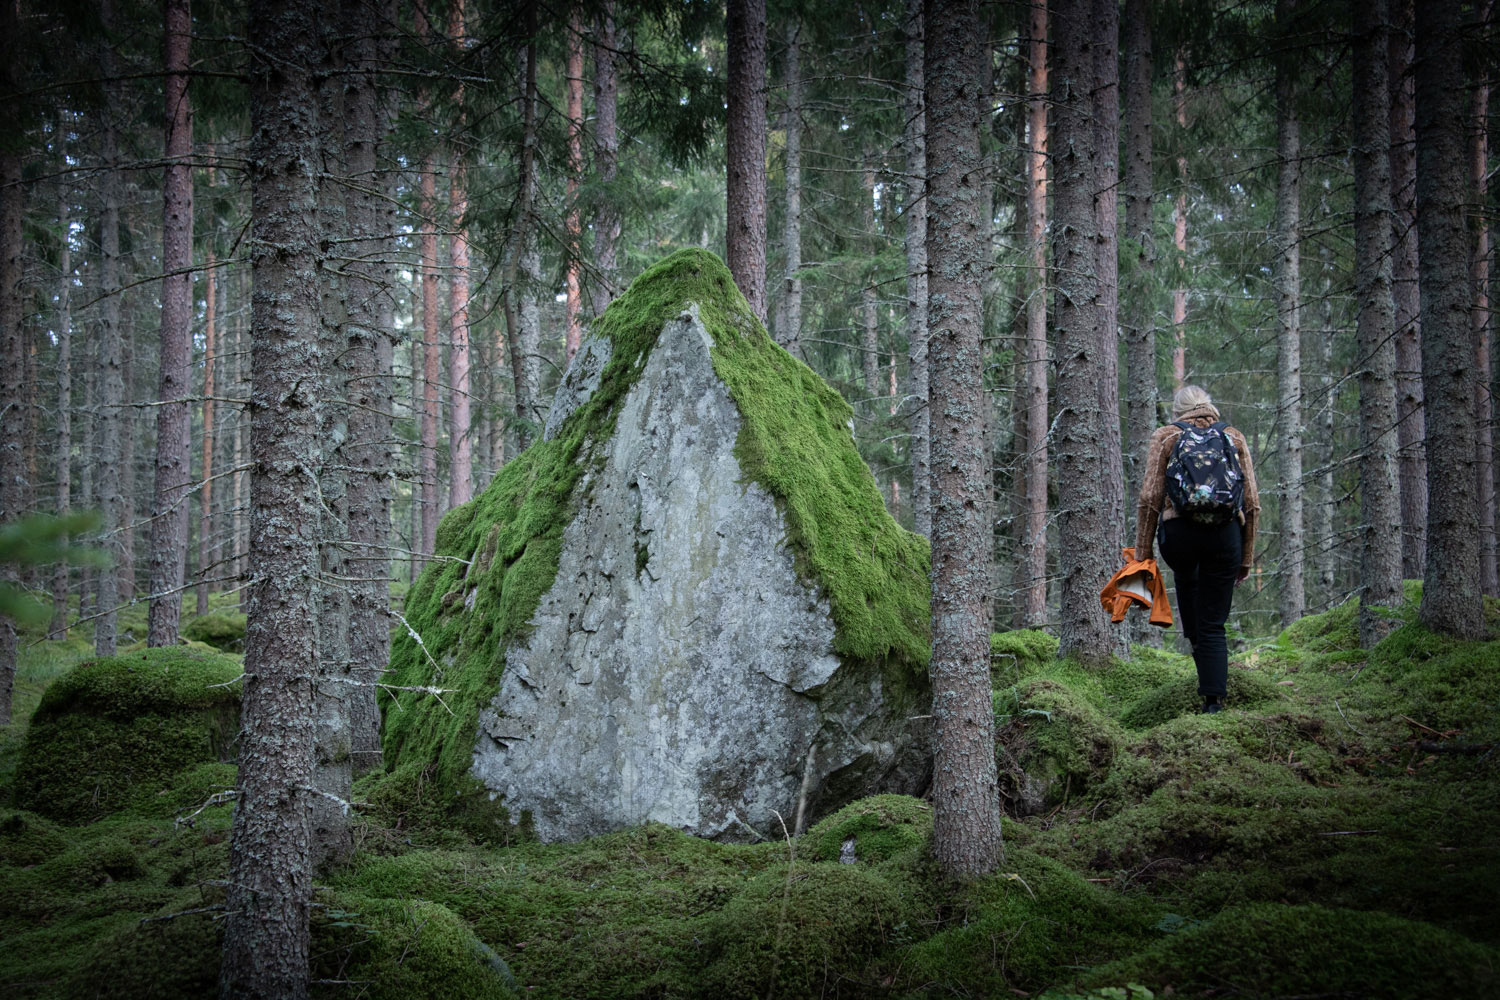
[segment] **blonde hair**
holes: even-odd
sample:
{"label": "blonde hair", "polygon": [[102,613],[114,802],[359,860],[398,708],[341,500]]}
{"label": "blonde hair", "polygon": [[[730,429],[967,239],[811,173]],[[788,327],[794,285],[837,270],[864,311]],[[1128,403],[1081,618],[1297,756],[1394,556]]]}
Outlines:
{"label": "blonde hair", "polygon": [[1184,414],[1199,408],[1206,407],[1213,410],[1216,416],[1218,412],[1208,392],[1204,389],[1195,385],[1185,385],[1175,392],[1172,404],[1174,418],[1181,418]]}

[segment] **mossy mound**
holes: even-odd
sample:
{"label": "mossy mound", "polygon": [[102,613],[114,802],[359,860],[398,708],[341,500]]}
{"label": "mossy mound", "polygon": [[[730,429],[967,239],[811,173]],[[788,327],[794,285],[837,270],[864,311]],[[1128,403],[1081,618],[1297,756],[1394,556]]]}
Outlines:
{"label": "mossy mound", "polygon": [[233,683],[243,672],[237,659],[175,648],[163,648],[81,663],[49,685],[34,715],[18,757],[13,785],[15,802],[23,808],[66,823],[88,822],[142,798],[153,798],[179,771],[203,763],[233,759],[239,721],[239,684]]}
{"label": "mossy mound", "polygon": [[225,652],[242,652],[247,626],[247,616],[243,613],[231,611],[215,611],[191,618],[180,628],[181,636],[189,641],[200,642]]}
{"label": "mossy mound", "polygon": [[1381,913],[1260,903],[1229,908],[1204,921],[1181,918],[1161,924],[1167,936],[1153,947],[1084,976],[1087,985],[1139,983],[1181,996],[1223,996],[1257,997],[1334,996],[1446,1000],[1450,998],[1494,996],[1500,987],[1500,952],[1432,926]]}
{"label": "mossy mound", "polygon": [[909,981],[923,983],[922,996],[989,996],[1024,995],[1042,987],[1074,978],[1070,970],[1128,953],[1153,937],[1150,930],[1159,915],[1149,903],[1108,892],[1053,860],[1028,850],[1009,848],[999,873],[966,886],[952,903],[946,927],[912,947],[905,956]]}
{"label": "mossy mound", "polygon": [[853,856],[857,863],[880,863],[895,859],[910,860],[920,854],[930,840],[932,824],[931,806],[919,799],[898,795],[878,795],[853,802],[813,826],[800,842],[802,856],[814,861],[839,861],[845,854],[844,845],[852,840]]}
{"label": "mossy mound", "polygon": [[506,465],[478,498],[449,512],[438,529],[437,555],[406,597],[406,631],[394,641],[391,662],[396,687],[441,687],[444,706],[414,690],[385,703],[387,775],[370,794],[392,822],[408,824],[447,816],[457,802],[475,834],[503,839],[509,819],[469,775],[480,712],[498,692],[506,647],[527,632],[529,620],[556,576],[563,531],[580,500],[574,494],[594,445],[610,438],[623,398],[635,384],[664,325],[693,303],[712,339],[712,363],[741,413],[735,454],[746,477],[766,488],[784,514],[797,572],[829,599],[837,654],[883,672],[892,689],[925,690],[929,651],[928,552],[926,540],[902,529],[888,516],[879,490],[848,434],[851,407],[810,369],[776,345],[750,311],[721,260],[704,250],[676,252],[641,275],[595,324],[594,333],[612,344],[596,390],[569,415],[551,439],[541,440]]}
{"label": "mossy mound", "polygon": [[1012,811],[1020,815],[1032,814],[1056,804],[1098,782],[1107,773],[1123,739],[1122,727],[1093,700],[1053,676],[1034,676],[995,694],[997,756],[1000,764],[1002,793],[1012,804]]}
{"label": "mossy mound", "polygon": [[[1177,677],[1158,686],[1143,696],[1121,716],[1121,722],[1131,729],[1147,729],[1181,716],[1200,712],[1203,700],[1198,693],[1198,683],[1195,675],[1191,677]],[[1260,707],[1283,698],[1275,682],[1262,673],[1232,667],[1228,674],[1226,707],[1230,709]]]}

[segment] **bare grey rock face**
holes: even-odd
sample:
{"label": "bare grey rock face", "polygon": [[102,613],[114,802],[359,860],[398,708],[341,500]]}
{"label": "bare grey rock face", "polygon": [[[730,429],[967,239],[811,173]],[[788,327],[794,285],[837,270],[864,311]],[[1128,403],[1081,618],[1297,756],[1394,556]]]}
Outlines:
{"label": "bare grey rock face", "polygon": [[[845,663],[834,652],[835,629],[827,601],[795,572],[784,520],[771,496],[744,476],[734,455],[740,412],[711,366],[711,337],[693,307],[668,323],[620,409],[612,436],[584,449],[589,471],[575,492],[580,506],[564,533],[558,575],[533,616],[531,634],[507,648],[501,689],[481,717],[472,771],[518,820],[526,812],[543,840],[574,839],[654,820],[699,836],[735,839],[781,835],[780,816],[790,828],[806,777],[811,817],[875,791],[918,792],[930,768],[925,723],[908,718],[926,712],[884,692],[879,668]],[[597,388],[609,345],[595,341],[579,351],[546,423],[550,433]]]}

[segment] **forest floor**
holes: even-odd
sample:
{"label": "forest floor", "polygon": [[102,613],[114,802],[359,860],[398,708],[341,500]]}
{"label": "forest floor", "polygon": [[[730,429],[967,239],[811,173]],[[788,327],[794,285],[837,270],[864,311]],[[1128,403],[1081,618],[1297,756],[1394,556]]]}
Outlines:
{"label": "forest floor", "polygon": [[[993,640],[997,750],[1007,808],[1005,857],[996,875],[960,886],[944,881],[929,861],[930,809],[923,800],[887,795],[854,802],[797,836],[742,846],[701,841],[656,824],[569,844],[509,843],[370,806],[358,814],[353,858],[320,876],[314,911],[314,995],[328,997],[1082,997],[1441,998],[1500,996],[1500,605],[1489,605],[1490,642],[1453,642],[1406,623],[1372,651],[1358,649],[1352,604],[1298,622],[1279,636],[1243,643],[1234,658],[1228,711],[1200,716],[1190,660],[1146,647],[1099,673],[1056,660],[1056,640],[1039,632],[1006,632]],[[199,997],[213,994],[217,966],[230,811],[222,796],[235,777],[223,736],[239,661],[203,642],[85,666],[89,646],[79,638],[27,645],[16,693],[16,723],[0,734],[0,989],[5,997]],[[194,634],[231,646],[236,621],[227,607]],[[1414,589],[1396,618],[1414,618]]]}

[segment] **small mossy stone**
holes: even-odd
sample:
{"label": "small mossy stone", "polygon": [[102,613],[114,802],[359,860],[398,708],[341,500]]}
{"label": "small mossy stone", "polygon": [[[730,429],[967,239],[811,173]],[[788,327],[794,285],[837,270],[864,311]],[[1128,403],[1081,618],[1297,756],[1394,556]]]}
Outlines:
{"label": "small mossy stone", "polygon": [[[820,821],[803,836],[801,849],[809,860],[834,862],[848,857],[861,864],[876,864],[896,858],[910,857],[924,849],[930,838],[932,823],[931,807],[921,799],[898,795],[878,795],[855,801]],[[852,839],[849,852],[844,849]]]}
{"label": "small mossy stone", "polygon": [[1060,802],[1068,794],[1080,794],[1105,776],[1124,737],[1120,725],[1077,689],[1049,675],[1036,676],[996,693],[997,744],[1002,790],[1018,814],[1030,814]]}
{"label": "small mossy stone", "polygon": [[1184,921],[1176,931],[1164,926],[1164,938],[1153,947],[1083,976],[1085,985],[1137,983],[1163,990],[1170,985],[1177,995],[1198,995],[1207,991],[1245,997],[1348,996],[1412,1000],[1494,996],[1500,988],[1500,952],[1439,928],[1378,912],[1260,903],[1228,908],[1206,921]]}
{"label": "small mossy stone", "polygon": [[1020,629],[991,635],[991,668],[994,682],[997,687],[1006,684],[1016,682],[1057,659],[1059,644],[1058,638],[1043,631],[1030,629]]}
{"label": "small mossy stone", "polygon": [[81,663],[49,685],[33,717],[17,761],[14,790],[16,804],[61,822],[86,822],[157,794],[179,771],[203,763],[232,759],[239,721],[239,685],[231,683],[243,673],[237,659],[176,648],[162,648]]}
{"label": "small mossy stone", "polygon": [[[1176,678],[1153,689],[1121,716],[1121,723],[1133,729],[1147,729],[1177,717],[1200,712],[1203,700],[1198,693],[1198,683],[1195,676]],[[1262,672],[1231,668],[1228,675],[1228,694],[1224,704],[1230,709],[1257,707],[1281,698],[1275,682]]]}
{"label": "small mossy stone", "polygon": [[206,644],[221,651],[232,652],[242,651],[247,627],[247,616],[243,613],[228,611],[214,611],[207,614],[194,617],[183,624],[179,634],[185,639]]}

